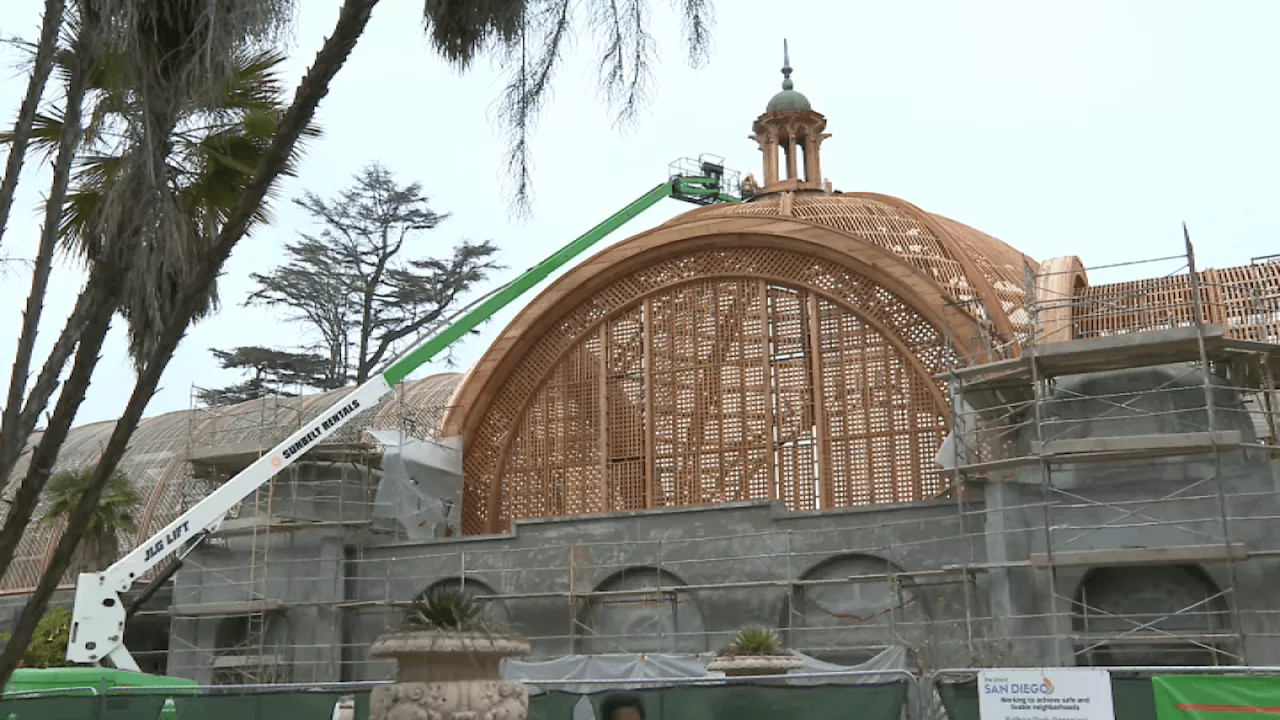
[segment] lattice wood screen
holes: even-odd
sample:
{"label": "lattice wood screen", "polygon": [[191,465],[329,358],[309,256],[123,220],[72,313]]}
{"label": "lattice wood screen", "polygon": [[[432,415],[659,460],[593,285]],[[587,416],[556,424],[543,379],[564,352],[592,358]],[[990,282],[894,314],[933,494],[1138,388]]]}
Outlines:
{"label": "lattice wood screen", "polygon": [[[947,430],[947,403],[931,376],[952,360],[942,335],[898,297],[844,267],[804,254],[768,248],[703,251],[661,262],[608,287],[558,321],[508,377],[475,432],[467,438],[464,533],[498,530],[516,519],[778,498],[795,511],[925,499],[945,488],[932,460]],[[499,483],[496,508],[488,502],[493,480]]]}
{"label": "lattice wood screen", "polygon": [[[1184,274],[1173,276],[1086,287],[1079,290],[1071,303],[1076,338],[1095,337],[1194,325],[1194,312],[1190,276]],[[1200,296],[1205,322],[1222,325],[1229,337],[1280,343],[1280,262],[1210,270],[1199,272]]]}
{"label": "lattice wood screen", "polygon": [[[1025,338],[1031,333],[1030,316],[1026,309],[1027,265],[1034,274],[1039,264],[997,239],[968,226],[945,217],[928,213],[891,198],[854,193],[836,195],[804,194],[793,196],[787,215],[853,233],[863,240],[887,249],[937,282],[957,303],[961,303],[981,320],[989,320],[973,279],[967,275],[959,256],[963,256],[983,275],[1019,338]],[[739,205],[721,205],[697,211],[697,218],[784,214],[779,196],[767,196]]]}

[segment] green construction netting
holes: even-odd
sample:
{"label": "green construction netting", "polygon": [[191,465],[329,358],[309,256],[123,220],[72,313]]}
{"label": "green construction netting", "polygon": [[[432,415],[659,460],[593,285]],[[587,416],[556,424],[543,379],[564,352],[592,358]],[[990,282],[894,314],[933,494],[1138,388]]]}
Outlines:
{"label": "green construction netting", "polygon": [[[695,686],[634,691],[644,701],[646,720],[735,720],[745,718],[803,720],[899,720],[906,700],[907,685],[904,681],[883,684],[831,685],[812,687],[784,687],[745,685]],[[569,720],[580,695],[558,692],[534,695],[530,700],[530,720]],[[608,691],[587,695],[595,708],[608,696]]]}
{"label": "green construction netting", "polygon": [[1269,677],[1189,675],[1171,675],[1153,677],[1153,688],[1159,720],[1215,720],[1219,718],[1236,718],[1245,715],[1280,715],[1280,678]]}
{"label": "green construction netting", "polygon": [[[1113,706],[1115,717],[1124,720],[1157,720],[1151,678],[1122,678],[1112,677]],[[937,688],[950,720],[979,720],[977,682],[975,680],[958,683],[939,682]]]}
{"label": "green construction netting", "polygon": [[[741,718],[827,720],[900,720],[908,689],[905,681],[883,684],[788,687],[741,685],[699,686],[645,690],[634,692],[642,697],[648,720],[736,720]],[[291,692],[287,693],[229,694],[126,694],[101,697],[77,696],[22,698],[0,701],[0,720],[330,720],[342,692]],[[530,720],[570,720],[582,695],[561,692],[539,693],[530,698]],[[369,692],[355,694],[355,720],[368,720]],[[586,696],[596,709],[609,693],[599,692]]]}
{"label": "green construction netting", "polygon": [[[152,696],[99,697],[81,695],[73,696],[61,695],[0,700],[0,720],[156,720],[161,717],[165,698]],[[167,716],[172,718],[172,710]]]}
{"label": "green construction netting", "polygon": [[333,708],[342,695],[326,692],[294,692],[234,695],[179,695],[174,697],[178,720],[281,720],[285,718],[303,720],[330,720],[333,715]]}
{"label": "green construction netting", "polygon": [[328,692],[294,692],[239,695],[226,694],[198,695],[189,694],[163,695],[136,693],[102,696],[53,696],[20,698],[0,700],[0,720],[293,720],[331,720],[334,706],[342,695]]}

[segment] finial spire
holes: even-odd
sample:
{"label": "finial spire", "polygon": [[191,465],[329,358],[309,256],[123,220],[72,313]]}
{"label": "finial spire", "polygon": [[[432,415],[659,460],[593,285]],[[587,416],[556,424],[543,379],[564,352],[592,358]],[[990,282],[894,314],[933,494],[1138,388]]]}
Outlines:
{"label": "finial spire", "polygon": [[794,86],[790,77],[792,70],[789,59],[789,53],[787,41],[788,40],[784,39],[784,64],[782,70],[784,78],[782,86],[784,90],[791,90]]}

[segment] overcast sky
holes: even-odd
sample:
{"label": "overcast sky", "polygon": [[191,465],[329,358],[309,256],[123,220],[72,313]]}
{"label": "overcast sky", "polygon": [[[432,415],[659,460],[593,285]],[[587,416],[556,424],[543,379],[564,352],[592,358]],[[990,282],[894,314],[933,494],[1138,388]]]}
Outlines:
{"label": "overcast sky", "polygon": [[[653,0],[661,52],[653,100],[631,130],[617,131],[594,88],[595,43],[582,37],[571,52],[537,131],[534,218],[511,223],[502,172],[503,146],[492,112],[501,81],[486,63],[461,76],[430,53],[420,31],[421,0],[385,0],[316,116],[326,135],[311,145],[298,178],[283,183],[283,199],[308,189],[326,196],[342,187],[363,164],[379,160],[406,181],[421,182],[435,209],[453,214],[422,247],[423,254],[444,253],[460,238],[493,240],[510,278],[664,179],[670,159],[717,153],[733,168],[760,173],[758,151],[745,135],[779,85],[782,38],[789,38],[796,85],[829,120],[823,170],[838,189],[892,194],[990,233],[1038,260],[1075,253],[1091,266],[1181,253],[1180,222],[1188,221],[1202,266],[1231,267],[1280,250],[1277,213],[1280,43],[1280,2],[1063,1],[1059,2],[948,0],[897,2],[792,0],[781,13],[775,1],[720,0],[710,65],[692,71],[684,62],[677,25],[664,0]],[[307,341],[298,328],[242,306],[251,272],[268,270],[281,260],[281,245],[306,224],[298,211],[282,200],[276,224],[241,242],[224,271],[221,314],[193,328],[171,363],[148,414],[187,408],[192,386],[217,387],[240,379],[217,368],[207,349],[251,344],[299,346]],[[113,418],[123,408],[133,381],[121,333],[114,330],[77,424]],[[302,0],[286,79],[295,84],[337,16],[338,0]],[[0,252],[11,259],[34,254],[46,175],[29,172]],[[16,339],[29,277],[12,267],[0,280],[6,302],[0,310],[0,359],[6,372]],[[58,267],[41,337],[46,348],[69,312],[83,276],[66,262]],[[2,0],[0,34],[33,38],[38,30],[41,0]],[[0,121],[12,123],[27,79],[10,51],[0,67]],[[458,349],[458,362],[469,365],[517,311],[511,307]],[[610,240],[614,243],[690,208],[669,200],[644,214]],[[1178,267],[1167,263],[1094,273],[1093,282],[1163,274]]]}

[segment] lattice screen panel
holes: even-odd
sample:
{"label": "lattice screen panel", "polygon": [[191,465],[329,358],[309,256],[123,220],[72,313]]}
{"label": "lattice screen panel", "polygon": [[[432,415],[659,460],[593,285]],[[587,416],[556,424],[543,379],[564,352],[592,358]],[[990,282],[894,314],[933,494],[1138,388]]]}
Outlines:
{"label": "lattice screen panel", "polygon": [[[1037,263],[1001,241],[956,221],[916,209],[904,209],[876,198],[854,194],[832,195],[798,194],[792,197],[791,216],[849,232],[890,251],[934,280],[959,303],[985,323],[990,321],[972,279],[968,277],[956,255],[961,254],[983,273],[1020,340],[1031,334],[1031,318],[1027,308],[1027,279],[1023,263],[1029,264],[1033,272],[1039,267]],[[782,215],[779,197],[763,197],[744,204],[715,206],[682,216],[681,220],[700,220],[713,217],[753,215]],[[931,228],[941,228],[941,238]]]}
{"label": "lattice screen panel", "polygon": [[[465,445],[464,533],[498,530],[517,519],[769,499],[803,510],[916,500],[934,496],[944,487],[932,461],[946,431],[946,402],[931,376],[953,361],[941,334],[898,297],[844,267],[811,256],[767,247],[701,251],[659,262],[607,287],[554,322],[505,380]],[[498,479],[496,517],[488,517],[493,480]]]}
{"label": "lattice screen panel", "polygon": [[[1093,286],[1080,289],[1073,299],[1072,308],[1076,339],[1189,326],[1194,324],[1194,307],[1190,275],[1172,276]],[[1221,324],[1229,337],[1280,343],[1280,263],[1266,263],[1222,269],[1209,269],[1198,274],[1202,309],[1206,323]]]}

